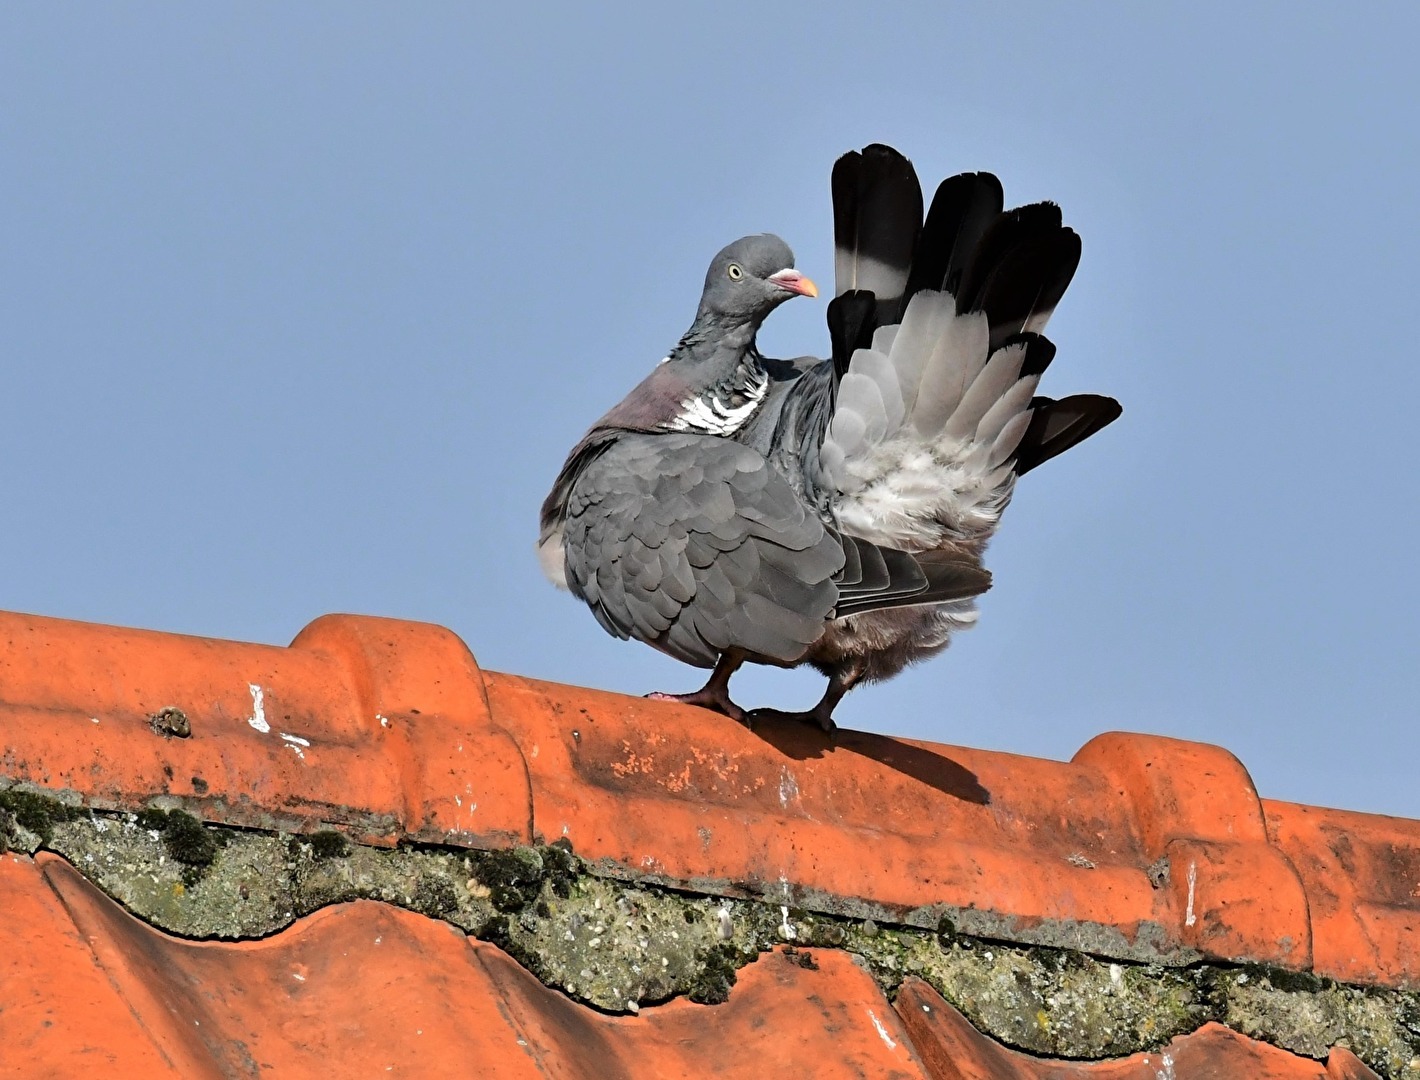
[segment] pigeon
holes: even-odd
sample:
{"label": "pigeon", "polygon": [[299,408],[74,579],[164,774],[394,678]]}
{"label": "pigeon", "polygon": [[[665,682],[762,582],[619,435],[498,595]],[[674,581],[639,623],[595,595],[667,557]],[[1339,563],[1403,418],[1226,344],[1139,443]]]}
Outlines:
{"label": "pigeon", "polygon": [[[981,558],[1020,476],[1098,431],[1122,414],[1117,401],[1092,394],[1053,400],[1034,393],[1056,349],[1040,332],[1075,273],[1081,246],[1053,203],[1005,209],[1001,183],[990,173],[963,173],[940,184],[924,220],[921,187],[909,161],[891,147],[875,144],[840,157],[832,172],[836,295],[828,306],[830,357],[775,360],[759,354],[755,336],[766,317],[790,297],[818,295],[784,241],[768,233],[742,238],[720,251],[710,265],[694,321],[668,356],[572,448],[542,508],[538,552],[546,576],[586,603],[607,633],[643,642],[712,674],[694,693],[649,695],[708,707],[745,722],[772,717],[814,723],[831,733],[835,706],[856,684],[883,680],[947,647],[952,633],[976,623],[976,600],[992,584]],[[804,713],[743,709],[729,698],[729,678],[746,662],[791,667],[810,663],[830,679],[821,701]]]}

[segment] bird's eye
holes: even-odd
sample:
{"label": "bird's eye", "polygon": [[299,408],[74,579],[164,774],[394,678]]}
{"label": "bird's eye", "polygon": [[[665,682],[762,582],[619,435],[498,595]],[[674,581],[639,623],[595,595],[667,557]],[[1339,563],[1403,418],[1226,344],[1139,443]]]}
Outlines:
{"label": "bird's eye", "polygon": [[743,271],[739,265],[731,263],[728,267],[727,273],[731,280],[738,281],[742,279],[743,275]]}

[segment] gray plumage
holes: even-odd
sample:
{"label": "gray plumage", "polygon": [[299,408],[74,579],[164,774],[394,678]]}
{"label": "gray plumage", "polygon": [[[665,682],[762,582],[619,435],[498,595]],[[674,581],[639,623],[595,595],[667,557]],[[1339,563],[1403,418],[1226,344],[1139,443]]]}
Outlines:
{"label": "gray plumage", "polygon": [[885,678],[946,646],[952,632],[975,623],[974,599],[991,584],[980,558],[1020,475],[1103,427],[1119,414],[1112,399],[1081,396],[1058,402],[1033,396],[1055,348],[1039,334],[1068,283],[1079,257],[1078,239],[1049,204],[1003,212],[999,184],[990,174],[964,174],[941,184],[923,225],[921,192],[910,163],[891,148],[876,146],[840,158],[833,175],[838,289],[828,311],[832,356],[779,362],[759,356],[754,338],[765,316],[791,295],[817,295],[813,284],[793,270],[792,252],[775,236],[748,237],[719,252],[709,269],[695,319],[670,356],[574,446],[543,507],[539,552],[549,576],[585,601],[608,633],[646,642],[687,663],[715,669],[704,689],[678,698],[744,716],[728,697],[728,678],[744,660],[788,666],[811,662],[831,678],[816,708],[793,716],[831,727],[835,703],[857,682]]}
{"label": "gray plumage", "polygon": [[582,472],[566,504],[565,534],[568,586],[589,605],[604,629],[618,637],[640,639],[689,664],[710,668],[732,646],[771,663],[793,663],[819,638],[838,597],[832,578],[844,565],[843,549],[821,520],[796,496],[788,482],[751,448],[725,438],[688,434],[628,434],[618,439]]}
{"label": "gray plumage", "polygon": [[727,650],[766,663],[793,664],[819,636],[839,597],[833,577],[845,564],[844,547],[822,517],[798,497],[786,476],[770,467],[761,453],[732,437],[757,411],[770,381],[754,345],[754,336],[767,313],[790,296],[816,292],[812,283],[793,271],[793,254],[779,237],[746,237],[720,252],[711,265],[694,322],[668,357],[575,446],[544,505],[539,550],[550,576],[586,602],[607,632],[646,642],[689,664],[712,667]]}

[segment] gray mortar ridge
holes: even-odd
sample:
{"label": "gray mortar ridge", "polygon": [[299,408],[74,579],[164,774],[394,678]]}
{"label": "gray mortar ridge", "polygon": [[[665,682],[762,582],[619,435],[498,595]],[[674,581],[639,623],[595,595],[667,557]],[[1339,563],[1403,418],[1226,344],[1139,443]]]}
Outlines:
{"label": "gray mortar ridge", "polygon": [[[1104,930],[1056,925],[1052,944],[1026,942],[1010,921],[979,913],[920,908],[888,924],[840,903],[838,913],[826,913],[827,898],[785,897],[790,902],[697,893],[704,883],[652,882],[582,860],[565,843],[489,852],[426,846],[379,848],[353,844],[335,831],[300,835],[207,825],[181,811],[107,812],[80,808],[17,786],[0,792],[0,849],[59,854],[124,908],[153,927],[190,939],[250,939],[270,935],[324,906],[359,899],[379,900],[447,922],[508,952],[545,985],[607,1013],[627,1013],[682,995],[706,1004],[726,1000],[739,969],[774,947],[845,949],[892,998],[908,975],[924,979],[983,1032],[1009,1047],[1044,1056],[1095,1061],[1154,1049],[1210,1021],[1318,1061],[1335,1045],[1346,1046],[1387,1080],[1420,1080],[1420,992],[1357,987],[1294,972],[1212,963],[1177,955],[1145,962],[1119,957],[1123,945]],[[936,929],[920,926],[931,915]]]}

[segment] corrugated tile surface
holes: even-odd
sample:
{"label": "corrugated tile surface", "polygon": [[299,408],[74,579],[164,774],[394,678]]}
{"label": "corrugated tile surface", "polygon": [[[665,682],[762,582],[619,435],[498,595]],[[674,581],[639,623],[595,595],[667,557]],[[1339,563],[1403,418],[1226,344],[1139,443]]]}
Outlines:
{"label": "corrugated tile surface", "polygon": [[678,1000],[628,1017],[606,1017],[548,990],[492,945],[467,939],[445,924],[369,901],[331,907],[264,942],[188,942],[163,935],[126,914],[60,859],[0,858],[0,1018],[4,1023],[0,1067],[5,1075],[35,1078],[93,1076],[200,1078],[465,1077],[597,1080],[775,1076],[899,1080],[1156,1080],[1160,1077],[1254,1078],[1258,1080],[1361,1080],[1375,1075],[1343,1049],[1321,1065],[1210,1025],[1154,1054],[1105,1063],[1048,1062],[1005,1050],[979,1034],[927,985],[909,980],[893,1006],[846,954],[829,950],[772,953],[744,969],[726,1004],[705,1007]]}
{"label": "corrugated tile surface", "polygon": [[[317,619],[286,649],[0,613],[0,786],[16,783],[100,809],[140,809],[157,799],[221,824],[300,831],[333,826],[366,843],[422,842],[492,848],[565,838],[601,872],[716,895],[744,895],[933,928],[945,914],[966,934],[1069,946],[1123,959],[1255,961],[1380,987],[1420,987],[1420,823],[1260,800],[1242,763],[1220,748],[1143,735],[1103,734],[1064,763],[844,731],[835,742],[807,728],[769,726],[754,732],[699,710],[482,671],[458,638],[440,627],[347,615]],[[1044,1062],[1009,1052],[978,1033],[924,984],[906,983],[894,1008],[846,953],[818,951],[812,968],[775,953],[744,969],[726,1005],[674,1003],[607,1018],[548,990],[497,949],[423,917],[368,902],[329,908],[260,943],[183,942],[134,921],[58,858],[0,862],[0,1059],[7,1075],[257,1076],[742,1076],[1125,1077],[1162,1075],[1153,1056],[1091,1065]],[[1366,1068],[1340,1049],[1324,1067],[1210,1026],[1168,1048],[1174,1076],[1360,1077]],[[180,709],[190,732],[153,722],[162,709]]]}

